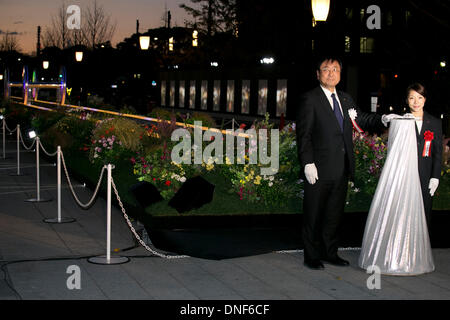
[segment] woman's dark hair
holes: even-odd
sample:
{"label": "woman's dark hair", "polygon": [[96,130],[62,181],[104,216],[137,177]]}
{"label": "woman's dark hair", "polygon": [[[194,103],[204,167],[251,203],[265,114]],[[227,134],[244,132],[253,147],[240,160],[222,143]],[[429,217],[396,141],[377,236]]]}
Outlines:
{"label": "woman's dark hair", "polygon": [[407,87],[406,94],[408,98],[410,91],[414,90],[415,91],[421,95],[425,98],[427,98],[427,92],[425,88],[422,84],[418,83],[414,83]]}

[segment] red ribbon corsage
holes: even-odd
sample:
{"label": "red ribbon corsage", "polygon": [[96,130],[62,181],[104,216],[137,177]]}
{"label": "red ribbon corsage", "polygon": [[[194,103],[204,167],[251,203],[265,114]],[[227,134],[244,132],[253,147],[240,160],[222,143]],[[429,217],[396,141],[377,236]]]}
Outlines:
{"label": "red ribbon corsage", "polygon": [[424,157],[428,157],[430,156],[431,142],[434,138],[434,133],[428,130],[424,133],[424,137],[425,143],[422,155]]}

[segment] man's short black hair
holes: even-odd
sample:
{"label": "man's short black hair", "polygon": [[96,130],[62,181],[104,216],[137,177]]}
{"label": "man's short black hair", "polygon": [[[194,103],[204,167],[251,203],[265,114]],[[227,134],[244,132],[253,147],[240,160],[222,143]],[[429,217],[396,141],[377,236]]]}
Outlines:
{"label": "man's short black hair", "polygon": [[331,55],[327,55],[325,56],[321,56],[317,61],[316,70],[319,71],[320,71],[320,67],[323,62],[328,61],[336,61],[338,62],[341,69],[342,69],[342,62],[340,58],[336,56]]}

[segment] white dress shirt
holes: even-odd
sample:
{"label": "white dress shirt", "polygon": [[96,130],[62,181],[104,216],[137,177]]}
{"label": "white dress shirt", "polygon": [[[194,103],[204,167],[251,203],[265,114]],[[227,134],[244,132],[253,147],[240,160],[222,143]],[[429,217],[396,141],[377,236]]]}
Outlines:
{"label": "white dress shirt", "polygon": [[416,125],[419,133],[420,134],[423,122],[423,120],[415,120]]}
{"label": "white dress shirt", "polygon": [[334,92],[331,92],[331,91],[327,89],[322,86],[320,86],[324,92],[330,104],[332,110],[334,110],[333,100],[331,96],[332,94],[333,93],[335,94],[335,97],[338,102],[341,112],[342,116],[343,114],[342,107],[338,96],[336,91]]}

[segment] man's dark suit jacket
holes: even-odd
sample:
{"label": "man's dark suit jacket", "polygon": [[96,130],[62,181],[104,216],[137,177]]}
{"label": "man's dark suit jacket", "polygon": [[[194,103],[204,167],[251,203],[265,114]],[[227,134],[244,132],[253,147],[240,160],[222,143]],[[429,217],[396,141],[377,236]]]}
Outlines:
{"label": "man's dark suit jacket", "polygon": [[299,161],[302,167],[309,163],[314,163],[317,167],[319,179],[328,180],[335,180],[345,171],[346,161],[350,180],[354,181],[355,165],[352,136],[353,129],[351,120],[349,116],[349,109],[355,109],[357,113],[356,122],[363,130],[370,129],[380,129],[382,126],[380,115],[362,112],[356,105],[350,95],[344,92],[337,90],[337,94],[342,108],[344,119],[343,131],[342,133],[328,99],[320,86],[302,95],[300,106],[297,113],[296,129]]}

